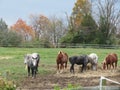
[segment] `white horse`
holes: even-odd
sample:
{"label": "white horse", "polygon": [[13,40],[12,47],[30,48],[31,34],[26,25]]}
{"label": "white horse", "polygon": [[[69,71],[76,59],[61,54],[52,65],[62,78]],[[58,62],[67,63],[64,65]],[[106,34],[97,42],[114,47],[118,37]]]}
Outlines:
{"label": "white horse", "polygon": [[30,76],[30,71],[31,69],[32,77],[36,77],[36,73],[38,70],[38,66],[40,58],[39,54],[37,53],[33,53],[31,54],[26,54],[24,58],[24,64],[25,64],[28,71],[28,76]]}
{"label": "white horse", "polygon": [[93,70],[97,70],[98,58],[97,54],[93,53],[92,53],[88,55],[89,59],[90,64],[91,62],[92,68]]}

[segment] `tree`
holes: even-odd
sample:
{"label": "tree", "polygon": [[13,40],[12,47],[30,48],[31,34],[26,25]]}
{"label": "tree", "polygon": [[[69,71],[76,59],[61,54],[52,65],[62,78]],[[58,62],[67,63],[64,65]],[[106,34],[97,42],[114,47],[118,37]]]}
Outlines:
{"label": "tree", "polygon": [[0,44],[2,44],[2,40],[5,38],[3,37],[7,35],[6,34],[8,31],[8,27],[4,20],[1,18],[0,21]]}
{"label": "tree", "polygon": [[63,42],[78,43],[93,43],[96,35],[96,30],[97,26],[95,21],[92,16],[91,11],[91,3],[87,0],[77,0],[77,2],[76,2],[74,7],[73,10],[72,14],[69,21],[69,30],[68,34],[64,37],[63,37],[61,41]]}
{"label": "tree", "polygon": [[16,23],[12,26],[11,25],[11,30],[13,30],[20,34],[23,38],[23,41],[28,41],[34,38],[34,32],[32,28],[31,26],[30,28],[30,26],[26,24],[26,22],[21,19],[18,19]]}
{"label": "tree", "polygon": [[115,40],[115,36],[117,32],[117,25],[119,24],[120,16],[120,8],[118,8],[119,3],[120,4],[119,0],[103,0],[105,1],[101,0],[96,1],[98,2],[98,9],[97,9],[98,11],[96,15],[98,16],[96,16],[98,19],[98,23],[97,21],[98,25],[98,33],[99,43],[102,44],[113,44]]}
{"label": "tree", "polygon": [[61,38],[66,34],[67,30],[67,28],[62,18],[59,18],[55,16],[54,16],[50,18],[50,35],[52,42],[55,47],[57,47],[57,45],[60,41]]}
{"label": "tree", "polygon": [[35,33],[35,37],[38,41],[39,40],[46,35],[44,34],[49,32],[47,32],[49,28],[49,20],[46,16],[42,15],[30,15],[30,22],[33,29]]}
{"label": "tree", "polygon": [[5,23],[6,22],[1,19],[0,22],[0,45],[3,46],[19,46],[21,43],[21,38],[17,33],[13,32],[10,30],[9,31],[8,25]]}
{"label": "tree", "polygon": [[91,5],[89,1],[90,0],[77,0],[77,2],[76,2],[74,7],[73,10],[71,17],[72,17],[74,24],[76,29],[78,29],[81,25],[83,18],[86,14],[90,14],[91,12]]}
{"label": "tree", "polygon": [[1,18],[0,21],[0,32],[7,31],[8,29],[8,27],[4,20]]}
{"label": "tree", "polygon": [[21,36],[17,33],[13,31],[9,30],[6,34],[5,32],[5,36],[4,34],[2,41],[1,39],[1,45],[6,47],[10,46],[14,47],[22,45],[21,44],[22,40]]}
{"label": "tree", "polygon": [[31,15],[30,17],[31,21],[31,26],[33,27],[33,31],[34,29],[36,33],[35,37],[36,35],[36,39],[40,41],[45,44],[46,43],[54,45],[55,47],[58,45],[56,45],[59,41],[62,36],[66,33],[66,28],[64,23],[63,20],[55,16],[53,16],[49,18],[43,15],[37,15],[39,16],[35,15]]}

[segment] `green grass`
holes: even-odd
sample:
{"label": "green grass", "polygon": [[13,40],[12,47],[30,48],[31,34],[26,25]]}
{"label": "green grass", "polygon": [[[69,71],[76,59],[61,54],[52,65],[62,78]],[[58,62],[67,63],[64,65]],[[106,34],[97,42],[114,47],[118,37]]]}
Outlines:
{"label": "green grass", "polygon": [[[0,47],[0,75],[4,77],[6,77],[6,72],[9,72],[9,76],[8,77],[9,79],[20,80],[26,76],[25,66],[23,62],[24,62],[24,55],[28,53],[31,53],[36,52],[40,54],[41,59],[40,64],[43,65],[56,65],[56,59],[57,53],[61,50],[65,52],[70,56],[76,55],[87,54],[93,53],[93,52],[97,54],[99,58],[99,63],[101,63],[107,54],[112,52],[117,53],[118,57],[120,57],[120,49],[101,49],[85,48],[8,48]],[[42,74],[45,74],[50,72],[48,71],[47,70],[47,69],[43,67],[39,67],[41,75]],[[120,66],[120,61],[118,63]]]}

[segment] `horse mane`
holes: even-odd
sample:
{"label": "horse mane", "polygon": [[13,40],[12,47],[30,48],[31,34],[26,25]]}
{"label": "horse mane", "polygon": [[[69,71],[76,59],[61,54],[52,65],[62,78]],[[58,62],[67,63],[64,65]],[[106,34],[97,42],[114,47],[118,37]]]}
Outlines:
{"label": "horse mane", "polygon": [[60,52],[59,50],[58,55],[63,52],[61,50]]}

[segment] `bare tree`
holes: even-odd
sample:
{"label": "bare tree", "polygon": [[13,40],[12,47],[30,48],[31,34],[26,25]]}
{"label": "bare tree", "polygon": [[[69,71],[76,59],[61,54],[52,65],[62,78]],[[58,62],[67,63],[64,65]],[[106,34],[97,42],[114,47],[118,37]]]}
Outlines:
{"label": "bare tree", "polygon": [[37,15],[39,16],[33,15],[35,16],[31,15],[30,20],[31,18],[31,25],[33,28],[35,32],[36,39],[38,40],[42,40],[44,42],[48,42],[52,44],[56,47],[58,42],[59,42],[60,39],[66,32],[67,31],[66,26],[63,19],[59,18],[55,16],[53,16],[49,17],[49,18],[43,15]]}
{"label": "bare tree", "polygon": [[34,32],[35,30],[35,38],[38,40],[40,40],[43,36],[45,39],[46,33],[48,33],[49,27],[49,20],[46,16],[42,15],[31,15],[30,17],[31,23],[31,27],[32,25]]}
{"label": "bare tree", "polygon": [[66,34],[67,30],[66,27],[67,29],[65,22],[64,24],[64,20],[60,18],[55,17],[57,16],[54,16],[50,17],[50,19],[51,24],[50,24],[51,38],[52,42],[54,45],[56,47],[58,43],[61,38],[62,37]]}
{"label": "bare tree", "polygon": [[110,38],[114,38],[113,37],[117,32],[117,28],[120,22],[120,9],[119,4],[120,6],[120,1],[118,0],[97,0],[96,5],[97,3],[97,9],[94,9],[97,11],[95,11],[97,16],[96,16],[98,20],[97,22],[98,24],[98,28],[100,29],[98,29],[102,34],[104,36],[102,36],[104,40],[106,40],[105,42],[107,43],[106,41],[112,39]]}

